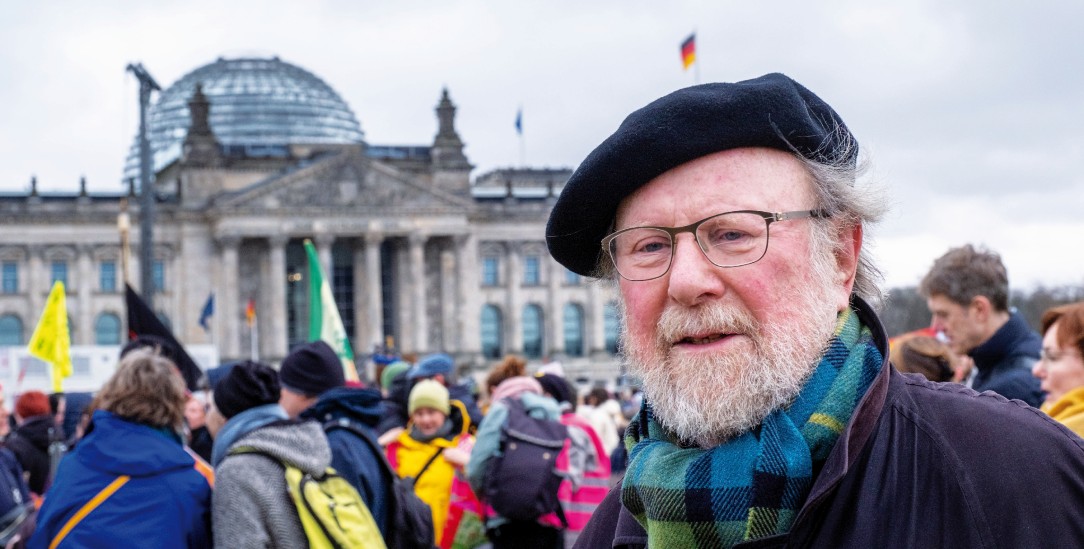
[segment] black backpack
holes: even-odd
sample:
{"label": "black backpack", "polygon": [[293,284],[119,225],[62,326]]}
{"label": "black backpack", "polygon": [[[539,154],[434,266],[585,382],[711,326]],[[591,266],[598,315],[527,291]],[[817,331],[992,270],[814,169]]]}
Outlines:
{"label": "black backpack", "polygon": [[558,499],[558,489],[564,477],[557,471],[556,461],[568,437],[568,428],[557,421],[532,417],[517,397],[502,400],[508,411],[507,419],[501,431],[500,452],[489,460],[485,477],[484,500],[501,516],[512,520],[533,521],[550,512],[556,512],[563,523],[567,526],[567,522]]}
{"label": "black backpack", "polygon": [[33,504],[30,499],[28,490],[20,474],[21,469],[14,454],[6,448],[0,448],[0,545],[5,545],[17,534],[22,533],[24,524],[33,524],[25,522],[33,511]]}
{"label": "black backpack", "polygon": [[[401,478],[390,466],[381,448],[347,419],[343,418],[324,423],[323,427],[325,432],[335,429],[346,429],[368,445],[388,481],[389,495],[385,544],[390,549],[432,549],[436,544],[431,507],[417,496],[413,489],[415,478]],[[441,452],[437,452],[426,464],[417,476],[421,476]]]}

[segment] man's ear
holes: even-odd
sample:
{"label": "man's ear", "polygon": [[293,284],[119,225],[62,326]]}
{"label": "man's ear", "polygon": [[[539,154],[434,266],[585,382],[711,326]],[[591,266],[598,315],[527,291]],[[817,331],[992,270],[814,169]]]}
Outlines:
{"label": "man's ear", "polygon": [[836,281],[839,292],[837,299],[837,308],[841,311],[849,306],[851,293],[852,293],[863,240],[863,229],[861,223],[853,226],[843,226],[838,229],[838,245],[835,250],[836,268]]}
{"label": "man's ear", "polygon": [[984,323],[989,319],[993,309],[992,304],[986,296],[979,295],[972,298],[971,302],[968,305],[969,313],[974,315],[975,322]]}

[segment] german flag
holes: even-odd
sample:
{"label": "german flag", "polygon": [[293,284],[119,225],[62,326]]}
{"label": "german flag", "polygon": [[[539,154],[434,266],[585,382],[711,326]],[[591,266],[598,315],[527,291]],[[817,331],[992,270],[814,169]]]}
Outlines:
{"label": "german flag", "polygon": [[687,70],[696,60],[695,32],[687,37],[681,44],[681,55],[684,69]]}

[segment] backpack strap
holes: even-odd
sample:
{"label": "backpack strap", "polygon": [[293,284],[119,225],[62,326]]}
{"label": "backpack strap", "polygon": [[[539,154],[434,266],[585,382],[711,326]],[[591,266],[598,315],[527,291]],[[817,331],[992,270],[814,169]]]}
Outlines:
{"label": "backpack strap", "polygon": [[432,456],[428,460],[423,467],[414,478],[415,483],[426,471],[429,467],[436,459],[439,456],[443,453],[444,448],[439,448],[436,453]]}
{"label": "backpack strap", "polygon": [[79,523],[91,512],[98,507],[116,491],[130,480],[129,475],[121,475],[105,487],[79,509],[63,526],[56,536],[49,545],[49,549],[55,549],[66,537],[75,526]]}
{"label": "backpack strap", "polygon": [[[346,418],[341,418],[323,423],[323,428],[326,433],[335,429],[343,429],[348,431],[365,442],[373,453],[378,456],[377,461],[381,464],[381,468],[393,479],[400,478],[397,472],[392,469],[382,449]],[[442,447],[430,458],[414,478],[415,483],[443,451]]]}

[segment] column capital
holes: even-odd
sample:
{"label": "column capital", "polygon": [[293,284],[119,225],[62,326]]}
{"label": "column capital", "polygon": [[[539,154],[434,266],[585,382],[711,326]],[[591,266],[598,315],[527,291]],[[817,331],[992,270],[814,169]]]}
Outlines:
{"label": "column capital", "polygon": [[290,236],[285,234],[275,234],[267,236],[267,240],[271,248],[284,248],[288,243],[290,239]]}
{"label": "column capital", "polygon": [[329,247],[333,245],[336,239],[336,235],[329,232],[318,232],[313,234],[312,241],[317,248],[325,247]]}
{"label": "column capital", "polygon": [[215,240],[221,248],[238,248],[241,241],[241,237],[239,234],[221,234],[216,236]]}
{"label": "column capital", "polygon": [[408,234],[408,241],[411,246],[423,246],[429,238],[429,234],[420,232],[413,231]]}
{"label": "column capital", "polygon": [[385,239],[385,235],[380,232],[366,232],[363,238],[366,246],[378,246],[383,243]]}

